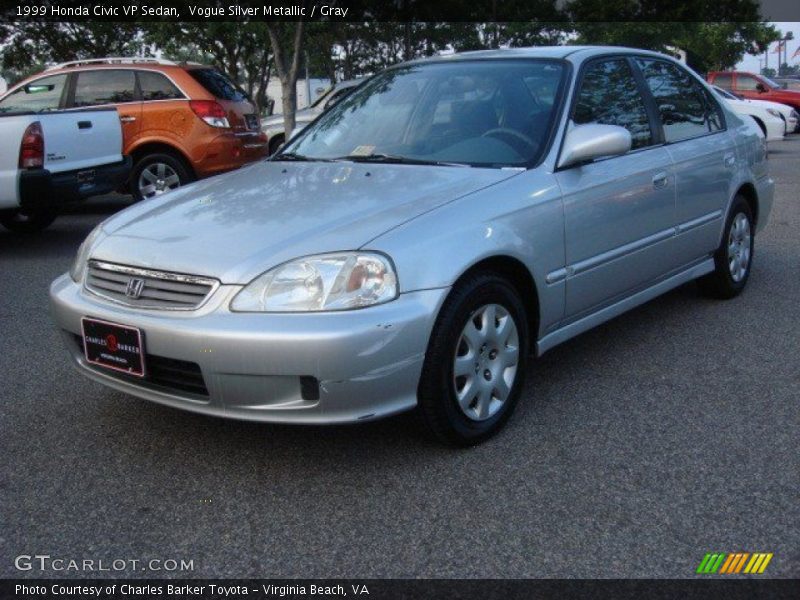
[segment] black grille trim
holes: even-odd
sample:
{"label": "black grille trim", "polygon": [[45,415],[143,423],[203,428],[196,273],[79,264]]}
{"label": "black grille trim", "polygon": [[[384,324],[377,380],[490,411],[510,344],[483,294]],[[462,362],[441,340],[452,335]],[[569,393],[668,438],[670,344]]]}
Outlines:
{"label": "black grille trim", "polygon": [[[90,365],[92,369],[114,378],[124,381],[158,390],[187,393],[197,396],[208,398],[209,394],[200,366],[193,362],[159,356],[151,354],[145,354],[145,377],[141,378],[108,369],[96,368]],[[75,341],[81,353],[83,353],[83,339],[81,335],[74,334]]]}

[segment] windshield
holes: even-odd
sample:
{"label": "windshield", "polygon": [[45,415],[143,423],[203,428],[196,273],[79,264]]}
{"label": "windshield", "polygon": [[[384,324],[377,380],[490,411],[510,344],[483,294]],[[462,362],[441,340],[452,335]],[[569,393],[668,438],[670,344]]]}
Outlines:
{"label": "windshield", "polygon": [[311,160],[348,159],[439,164],[443,163],[493,167],[524,166],[537,162],[545,147],[562,91],[565,67],[561,61],[541,60],[489,60],[428,63],[388,69],[346,96],[290,144],[276,159]]}
{"label": "windshield", "polygon": [[770,87],[780,89],[781,87],[779,84],[766,77],[762,75],[762,78]]}

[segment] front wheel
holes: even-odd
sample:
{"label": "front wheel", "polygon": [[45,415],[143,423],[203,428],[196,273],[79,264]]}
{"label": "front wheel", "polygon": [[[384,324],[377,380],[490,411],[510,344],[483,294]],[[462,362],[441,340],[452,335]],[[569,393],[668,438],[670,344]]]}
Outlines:
{"label": "front wheel", "polygon": [[524,380],[528,343],[528,326],[526,312],[517,292],[506,280],[490,273],[477,273],[458,283],[451,292],[440,312],[431,337],[418,390],[418,412],[425,427],[441,441],[460,446],[474,445],[496,434],[506,424],[518,401]]}
{"label": "front wheel", "polygon": [[734,201],[727,219],[722,242],[714,255],[715,271],[699,279],[698,284],[702,292],[715,298],[728,299],[737,296],[744,288],[748,280],[752,264],[754,248],[754,228],[752,211],[746,199],[742,195],[737,195]]}
{"label": "front wheel", "polygon": [[22,208],[14,211],[0,213],[0,224],[7,229],[13,232],[20,233],[36,233],[48,227],[58,217],[58,212],[51,208],[33,209],[28,209]]}

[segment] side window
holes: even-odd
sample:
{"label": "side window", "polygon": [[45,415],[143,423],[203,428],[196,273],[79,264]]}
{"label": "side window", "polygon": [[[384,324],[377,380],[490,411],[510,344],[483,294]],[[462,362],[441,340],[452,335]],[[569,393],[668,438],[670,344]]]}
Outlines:
{"label": "side window", "polygon": [[58,109],[67,78],[66,73],[38,79],[29,83],[8,95],[0,104],[0,113],[22,112]]}
{"label": "side window", "polygon": [[754,77],[740,73],[737,76],[736,83],[736,87],[738,90],[749,91],[756,91],[758,82]]}
{"label": "side window", "polygon": [[137,74],[143,101],[182,99],[185,98],[178,88],[163,74],[151,71],[138,71]]}
{"label": "side window", "polygon": [[645,105],[628,62],[622,58],[592,63],[586,70],[581,83],[573,118],[576,124],[594,123],[616,125],[624,127],[631,133],[633,149],[644,147],[653,144],[653,138]]}
{"label": "side window", "polygon": [[733,79],[731,74],[719,74],[714,77],[713,84],[725,90],[731,90],[733,87]]}
{"label": "side window", "polygon": [[697,137],[721,129],[721,116],[718,108],[708,96],[706,90],[685,71],[676,65],[665,61],[648,59],[637,59],[643,75],[656,102],[667,142],[674,142]]}
{"label": "side window", "polygon": [[134,70],[118,70],[98,69],[98,70],[78,72],[74,103],[76,107],[101,105],[129,102],[135,100],[135,81]]}

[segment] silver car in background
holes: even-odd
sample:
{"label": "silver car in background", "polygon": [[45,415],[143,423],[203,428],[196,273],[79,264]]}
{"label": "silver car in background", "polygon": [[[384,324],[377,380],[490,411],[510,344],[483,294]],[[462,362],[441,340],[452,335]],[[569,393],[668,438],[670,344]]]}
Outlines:
{"label": "silver car in background", "polygon": [[[295,128],[293,133],[296,134],[325,111],[333,106],[359,84],[363,80],[345,80],[330,87],[309,106],[295,113]],[[285,141],[284,119],[283,114],[275,114],[262,118],[261,123],[262,132],[267,135],[270,154],[274,154]]]}
{"label": "silver car in background", "polygon": [[752,119],[742,120],[717,100],[704,81],[668,56],[625,48],[571,46],[468,53],[401,64],[376,76],[335,105],[271,160],[191,185],[131,207],[100,224],[82,244],[71,270],[51,284],[52,309],[75,365],[91,379],[143,398],[199,413],[268,422],[331,423],[367,421],[416,408],[428,429],[442,440],[461,445],[478,443],[501,429],[520,398],[529,353],[538,356],[562,342],[686,282],[697,280],[704,293],[728,299],[742,292],[752,266],[755,235],[767,222],[774,194],[763,139]]}

